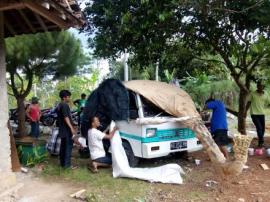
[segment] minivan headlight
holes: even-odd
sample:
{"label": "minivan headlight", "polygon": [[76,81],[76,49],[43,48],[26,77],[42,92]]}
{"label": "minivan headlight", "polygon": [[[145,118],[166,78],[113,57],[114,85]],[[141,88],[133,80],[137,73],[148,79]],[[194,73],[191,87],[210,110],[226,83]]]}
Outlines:
{"label": "minivan headlight", "polygon": [[152,137],[156,135],[157,129],[155,128],[149,128],[147,129],[146,130],[146,137]]}

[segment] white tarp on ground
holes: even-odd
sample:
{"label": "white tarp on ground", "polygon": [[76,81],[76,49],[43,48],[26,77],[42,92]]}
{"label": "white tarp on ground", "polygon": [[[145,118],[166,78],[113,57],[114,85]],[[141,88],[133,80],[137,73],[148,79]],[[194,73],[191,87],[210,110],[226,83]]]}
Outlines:
{"label": "white tarp on ground", "polygon": [[[176,184],[182,184],[183,180],[181,176],[184,172],[181,167],[177,164],[168,164],[163,166],[152,168],[131,168],[129,165],[127,157],[124,149],[122,145],[122,141],[118,131],[116,131],[114,136],[111,141],[111,147],[113,167],[113,176],[114,178],[121,177],[134,178],[148,181],[153,182],[169,183]],[[113,124],[110,125],[114,125],[114,122]]]}

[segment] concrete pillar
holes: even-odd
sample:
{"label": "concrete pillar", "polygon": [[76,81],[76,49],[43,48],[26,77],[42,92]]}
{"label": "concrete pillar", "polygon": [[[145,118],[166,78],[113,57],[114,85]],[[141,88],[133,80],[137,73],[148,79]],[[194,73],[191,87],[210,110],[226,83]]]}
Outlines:
{"label": "concrete pillar", "polygon": [[129,68],[127,63],[128,61],[128,55],[125,51],[124,56],[124,81],[128,81],[129,79]]}
{"label": "concrete pillar", "polygon": [[155,74],[155,80],[158,81],[159,81],[159,62],[156,63]]}
{"label": "concrete pillar", "polygon": [[16,180],[15,175],[12,171],[11,168],[11,157],[10,142],[9,131],[7,127],[8,117],[8,97],[7,93],[6,74],[5,54],[4,35],[4,19],[3,12],[0,11],[0,90],[0,144],[0,192],[5,189],[15,184]]}

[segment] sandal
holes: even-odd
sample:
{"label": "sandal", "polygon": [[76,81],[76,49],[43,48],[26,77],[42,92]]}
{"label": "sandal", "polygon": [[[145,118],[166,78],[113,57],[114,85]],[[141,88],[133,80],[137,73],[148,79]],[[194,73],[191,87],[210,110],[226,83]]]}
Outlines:
{"label": "sandal", "polygon": [[71,166],[71,170],[74,170],[78,168],[78,166]]}
{"label": "sandal", "polygon": [[98,169],[93,167],[94,166],[88,166],[88,170],[89,170],[93,173],[98,173]]}
{"label": "sandal", "polygon": [[89,170],[94,173],[98,173],[98,171],[97,167],[93,161],[88,167]]}

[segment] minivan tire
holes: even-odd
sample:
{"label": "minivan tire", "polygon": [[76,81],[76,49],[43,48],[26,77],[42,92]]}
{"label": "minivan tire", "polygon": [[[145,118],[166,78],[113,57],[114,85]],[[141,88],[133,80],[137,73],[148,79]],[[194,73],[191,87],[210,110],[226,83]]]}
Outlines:
{"label": "minivan tire", "polygon": [[129,163],[130,167],[135,167],[137,166],[139,162],[139,158],[135,156],[134,155],[133,151],[129,143],[130,142],[128,142],[124,140],[122,143],[123,146],[127,156]]}

